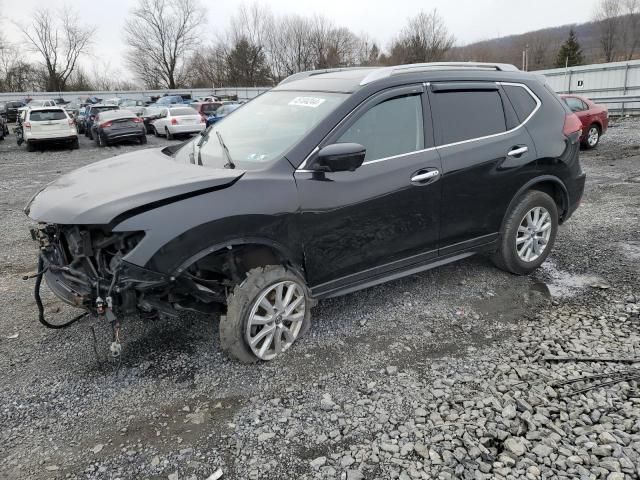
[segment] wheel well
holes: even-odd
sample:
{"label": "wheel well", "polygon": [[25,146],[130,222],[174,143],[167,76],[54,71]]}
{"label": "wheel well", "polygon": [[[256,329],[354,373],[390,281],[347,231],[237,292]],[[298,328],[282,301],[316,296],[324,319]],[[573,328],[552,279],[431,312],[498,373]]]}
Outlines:
{"label": "wheel well", "polygon": [[216,279],[227,285],[240,283],[246,277],[246,273],[255,268],[270,265],[282,265],[304,277],[301,265],[297,265],[281,251],[274,247],[264,244],[248,243],[242,244],[230,245],[212,252],[199,259],[189,266],[187,270],[200,276],[204,275],[211,279]]}
{"label": "wheel well", "polygon": [[599,129],[598,130],[600,134],[602,131],[602,126],[598,121],[594,121],[589,125],[591,126],[595,126]]}
{"label": "wheel well", "polygon": [[531,186],[528,190],[536,190],[541,191],[549,195],[555,202],[558,208],[560,222],[568,209],[568,205],[567,194],[560,184],[552,181],[542,181]]}

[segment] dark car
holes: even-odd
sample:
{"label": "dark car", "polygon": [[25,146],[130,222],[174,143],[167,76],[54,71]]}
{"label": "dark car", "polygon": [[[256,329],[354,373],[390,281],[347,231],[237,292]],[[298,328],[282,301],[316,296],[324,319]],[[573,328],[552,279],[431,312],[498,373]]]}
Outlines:
{"label": "dark car", "polygon": [[567,94],[560,97],[577,116],[582,124],[582,133],[580,139],[583,146],[588,149],[595,148],[599,142],[600,138],[607,130],[609,118],[608,108],[604,105],[597,104],[585,97]]}
{"label": "dark car", "polygon": [[79,107],[78,112],[74,119],[77,127],[78,133],[85,133],[85,127],[86,117],[90,109],[90,105],[86,105]]}
{"label": "dark car", "polygon": [[84,131],[85,135],[91,139],[93,139],[93,134],[94,132],[93,125],[95,117],[98,113],[111,110],[118,110],[120,106],[114,105],[105,105],[100,104],[96,105],[91,105],[85,114],[84,121]]}
{"label": "dark car", "polygon": [[543,263],[551,251],[560,224],[567,221],[580,203],[586,179],[579,162],[580,121],[539,76],[502,64],[436,63],[392,67],[325,70],[293,75],[191,141],[161,149],[143,150],[98,162],[65,175],[39,191],[26,206],[25,213],[40,225],[31,234],[39,242],[39,271],[58,298],[108,320],[118,329],[124,316],[134,314],[178,316],[183,309],[211,315],[221,303],[227,312],[219,320],[220,344],[229,355],[244,362],[275,359],[309,328],[311,310],[317,300],[344,294],[478,254],[489,254],[497,266],[515,274],[529,274]]}
{"label": "dark car", "polygon": [[206,125],[208,126],[212,125],[221,120],[242,105],[242,103],[230,102],[223,104],[213,112],[207,116],[206,121]]}
{"label": "dark car", "polygon": [[4,116],[8,123],[16,123],[18,118],[20,109],[26,106],[26,103],[21,101],[9,101],[11,102],[6,102],[4,110]]}
{"label": "dark car", "polygon": [[146,134],[153,134],[155,131],[152,122],[160,117],[163,110],[163,107],[153,106],[149,106],[143,108],[141,115],[145,128]]}
{"label": "dark car", "polygon": [[4,117],[0,115],[0,140],[4,140],[4,137],[9,134],[9,129],[6,121]]}
{"label": "dark car", "polygon": [[147,144],[146,131],[142,119],[130,111],[121,109],[117,110],[103,111],[97,113],[93,123],[93,135],[98,146],[102,147],[119,142],[136,140],[141,144]]}

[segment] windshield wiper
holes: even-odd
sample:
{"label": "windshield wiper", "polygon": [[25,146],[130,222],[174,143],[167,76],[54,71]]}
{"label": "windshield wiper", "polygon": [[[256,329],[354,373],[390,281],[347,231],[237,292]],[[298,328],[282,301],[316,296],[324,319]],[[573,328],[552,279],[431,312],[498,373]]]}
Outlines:
{"label": "windshield wiper", "polygon": [[235,169],[235,165],[231,157],[228,149],[223,140],[222,136],[219,131],[216,130],[216,134],[218,138],[220,144],[222,148],[224,154],[226,158],[227,162],[224,166],[224,168],[228,168]]}

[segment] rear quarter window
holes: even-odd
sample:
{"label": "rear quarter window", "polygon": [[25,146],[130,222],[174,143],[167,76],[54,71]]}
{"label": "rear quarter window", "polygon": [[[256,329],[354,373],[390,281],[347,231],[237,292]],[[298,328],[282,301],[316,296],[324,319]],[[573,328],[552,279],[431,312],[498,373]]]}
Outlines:
{"label": "rear quarter window", "polygon": [[435,92],[431,97],[434,119],[440,139],[437,144],[443,145],[461,141],[474,139],[506,131],[506,121],[501,97],[497,90],[478,90],[458,91]]}
{"label": "rear quarter window", "polygon": [[528,118],[535,109],[537,105],[536,101],[526,89],[520,86],[512,85],[503,85],[504,90],[515,111],[519,121],[522,123]]}
{"label": "rear quarter window", "polygon": [[62,110],[43,110],[39,111],[37,110],[33,111],[33,109],[30,113],[29,118],[30,121],[48,121],[63,120],[67,118],[66,113]]}

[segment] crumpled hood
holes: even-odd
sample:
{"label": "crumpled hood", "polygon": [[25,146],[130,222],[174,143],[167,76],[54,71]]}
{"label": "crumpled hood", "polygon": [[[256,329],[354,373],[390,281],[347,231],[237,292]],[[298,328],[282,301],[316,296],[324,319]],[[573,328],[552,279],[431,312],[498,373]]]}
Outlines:
{"label": "crumpled hood", "polygon": [[170,202],[173,197],[177,200],[183,196],[228,187],[244,174],[244,170],[232,169],[214,169],[190,164],[178,163],[171,157],[162,153],[160,149],[145,149],[97,162],[81,168],[62,176],[39,191],[29,202],[25,208],[25,213],[34,220],[41,222],[64,224],[108,224],[116,217],[133,209],[138,209],[148,205],[151,209],[158,202]]}

